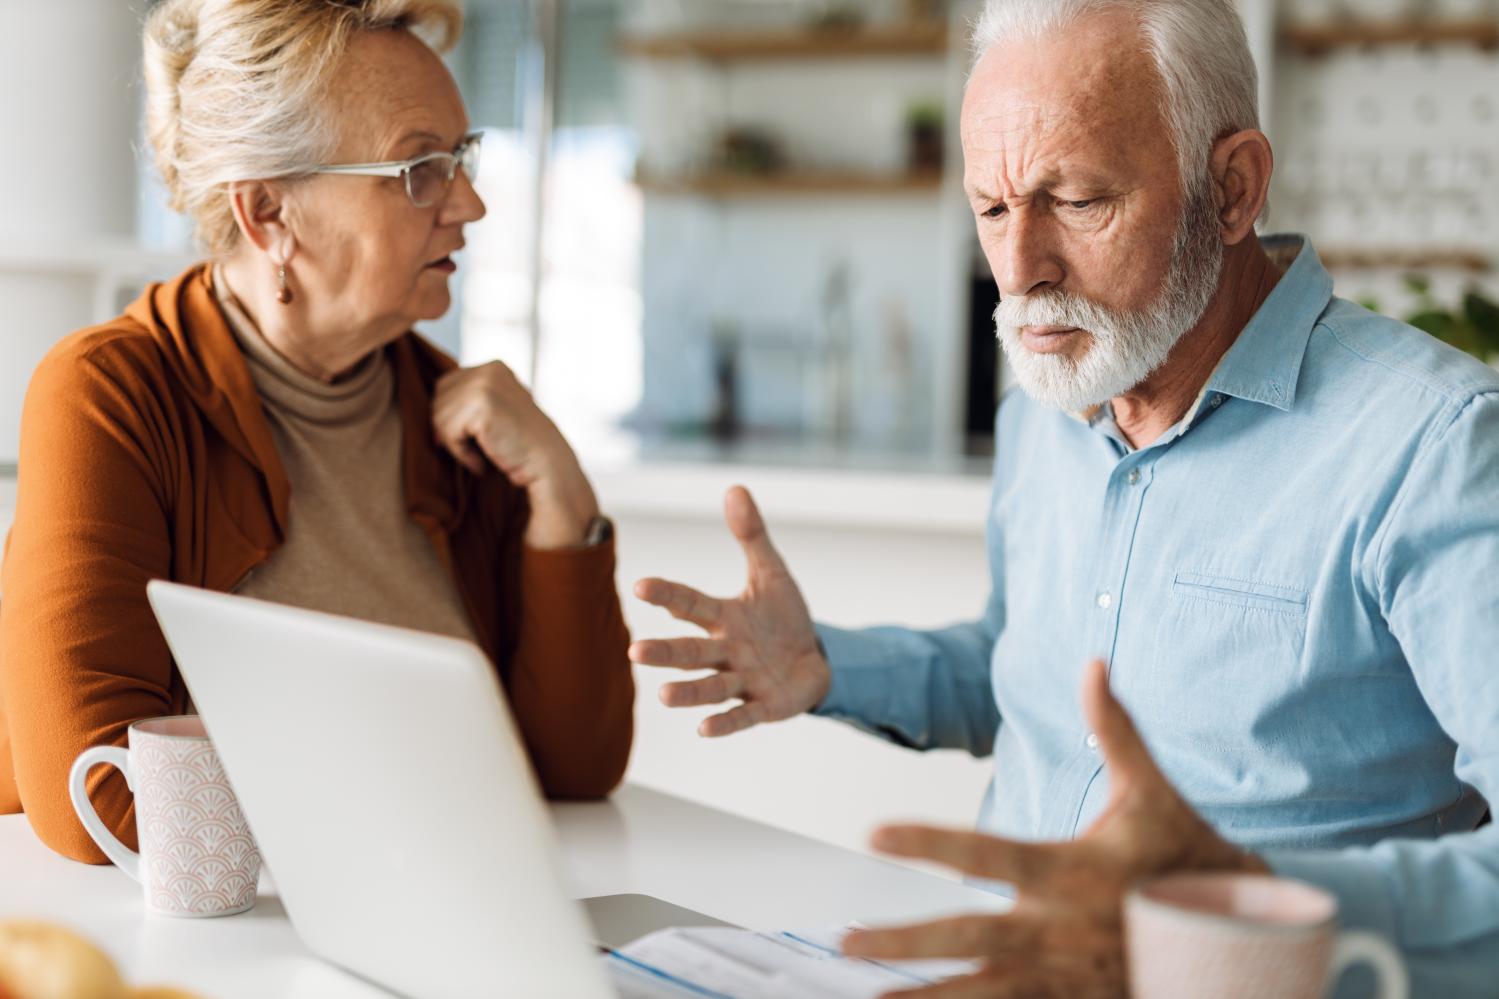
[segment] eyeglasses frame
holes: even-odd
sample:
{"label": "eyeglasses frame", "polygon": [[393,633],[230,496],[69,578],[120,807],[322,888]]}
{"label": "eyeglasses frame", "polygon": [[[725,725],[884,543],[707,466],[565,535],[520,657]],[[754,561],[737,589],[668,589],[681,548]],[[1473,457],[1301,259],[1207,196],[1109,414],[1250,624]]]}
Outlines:
{"label": "eyeglasses frame", "polygon": [[[435,160],[446,160],[450,166],[443,192],[449,190],[458,170],[464,168],[463,157],[478,145],[484,133],[476,130],[466,134],[452,151],[436,151],[423,154],[406,160],[324,165],[310,170],[309,174],[327,174],[392,178],[401,178],[409,200],[415,207],[422,208],[431,207],[436,201],[420,204],[411,189],[410,173],[416,166]],[[471,182],[477,178],[469,176]]]}

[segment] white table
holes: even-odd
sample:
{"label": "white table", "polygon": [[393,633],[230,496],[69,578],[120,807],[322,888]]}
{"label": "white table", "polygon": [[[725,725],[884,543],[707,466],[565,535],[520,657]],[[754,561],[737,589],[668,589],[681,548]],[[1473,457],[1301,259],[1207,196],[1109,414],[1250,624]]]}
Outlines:
{"label": "white table", "polygon": [[[604,803],[553,805],[570,888],[577,897],[639,891],[752,928],[822,927],[850,921],[894,922],[962,911],[1002,909],[1006,903],[992,894],[812,840],[632,784]],[[173,984],[215,999],[388,999],[389,994],[312,957],[296,936],[272,887],[249,913],[217,919],[187,920],[145,914],[139,887],[118,870],[75,863],[52,853],[35,838],[24,816],[0,816],[0,917],[35,917],[68,925],[108,950],[132,984]],[[831,789],[826,806],[837,808],[836,791]]]}

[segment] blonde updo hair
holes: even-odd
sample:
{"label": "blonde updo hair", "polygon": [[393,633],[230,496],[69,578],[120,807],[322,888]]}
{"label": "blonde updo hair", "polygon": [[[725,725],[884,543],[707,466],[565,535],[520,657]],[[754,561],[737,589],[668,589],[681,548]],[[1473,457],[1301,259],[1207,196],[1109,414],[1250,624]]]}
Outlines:
{"label": "blonde updo hair", "polygon": [[338,138],[325,98],[328,84],[353,36],[365,30],[407,29],[439,53],[450,50],[462,30],[462,13],[455,0],[160,0],[147,19],[144,32],[147,134],[173,209],[193,218],[199,241],[211,254],[224,254],[236,244],[238,232],[225,191],[229,181],[299,175],[325,162]]}

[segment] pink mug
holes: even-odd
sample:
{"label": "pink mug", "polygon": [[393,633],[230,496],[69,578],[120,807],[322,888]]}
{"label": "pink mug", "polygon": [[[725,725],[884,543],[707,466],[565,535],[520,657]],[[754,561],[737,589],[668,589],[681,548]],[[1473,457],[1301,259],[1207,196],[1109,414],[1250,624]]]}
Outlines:
{"label": "pink mug", "polygon": [[1366,962],[1378,974],[1380,999],[1406,999],[1408,988],[1404,966],[1391,944],[1369,932],[1337,932],[1337,900],[1329,893],[1302,882],[1265,875],[1226,873],[1188,873],[1167,876],[1138,886],[1126,896],[1124,911],[1126,952],[1131,995],[1143,999],[1317,999],[1329,993],[1344,968]]}
{"label": "pink mug", "polygon": [[[197,715],[140,720],[128,728],[129,750],[114,746],[89,747],[76,759],[69,776],[69,793],[81,823],[106,856],[125,873],[142,884],[148,909],[159,914],[187,917],[222,916],[246,911],[254,905],[261,857],[219,759]],[[87,795],[85,780],[90,769],[99,763],[118,766],[135,796],[136,825],[141,849],[139,854],[126,848],[101,821]]]}

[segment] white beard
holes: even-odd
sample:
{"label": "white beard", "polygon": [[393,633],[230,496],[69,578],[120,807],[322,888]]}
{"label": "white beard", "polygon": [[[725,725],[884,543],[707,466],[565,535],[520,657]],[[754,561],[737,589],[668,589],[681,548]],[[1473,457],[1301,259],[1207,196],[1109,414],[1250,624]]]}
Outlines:
{"label": "white beard", "polygon": [[[1164,363],[1173,347],[1198,322],[1216,290],[1223,257],[1212,187],[1204,183],[1189,197],[1176,235],[1165,281],[1155,301],[1139,312],[1115,310],[1060,290],[1050,290],[1030,296],[1002,299],[993,315],[1006,360],[1022,388],[1039,404],[1078,414],[1134,389]],[[1065,355],[1035,353],[1023,344],[1020,331],[1025,326],[1074,327],[1091,337],[1083,356],[1076,360]]]}

